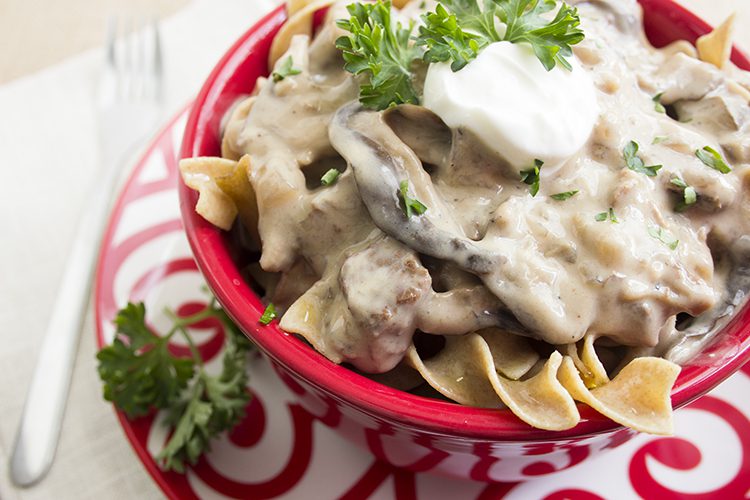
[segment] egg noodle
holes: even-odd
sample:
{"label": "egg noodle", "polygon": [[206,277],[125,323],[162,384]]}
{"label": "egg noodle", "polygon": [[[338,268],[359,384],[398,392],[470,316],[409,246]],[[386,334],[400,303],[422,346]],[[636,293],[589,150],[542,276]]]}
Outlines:
{"label": "egg noodle", "polygon": [[[670,392],[682,365],[704,347],[742,305],[750,282],[749,118],[750,78],[730,62],[732,18],[697,42],[697,49],[683,40],[655,50],[642,33],[640,6],[633,0],[574,2],[586,37],[572,49],[574,82],[590,81],[595,113],[581,136],[583,145],[556,157],[545,149],[564,129],[584,122],[558,117],[555,105],[536,106],[529,99],[546,99],[544,85],[514,87],[509,80],[544,70],[514,62],[487,75],[483,86],[509,102],[502,106],[454,95],[422,96],[422,105],[404,104],[379,111],[359,104],[362,77],[346,72],[336,41],[348,33],[335,20],[348,18],[347,1],[289,0],[288,19],[274,39],[269,57],[269,78],[259,78],[252,93],[232,107],[223,125],[222,158],[190,158],[179,162],[184,182],[199,193],[196,211],[215,226],[237,234],[236,244],[262,256],[244,270],[280,313],[280,328],[299,335],[324,356],[398,389],[478,407],[507,408],[532,427],[551,430],[571,429],[581,420],[576,400],[632,430],[667,435],[673,431]],[[437,7],[436,1],[394,2],[393,13],[405,25]],[[411,79],[419,94],[440,67],[416,62]],[[492,141],[492,114],[503,115],[516,98],[518,105]],[[526,110],[538,133],[514,130],[514,117]],[[441,73],[449,89],[453,77],[481,65],[481,54],[463,69]],[[328,7],[322,26],[313,27],[314,13]],[[503,154],[523,141],[522,154]],[[576,113],[576,105],[569,106],[559,113]]]}

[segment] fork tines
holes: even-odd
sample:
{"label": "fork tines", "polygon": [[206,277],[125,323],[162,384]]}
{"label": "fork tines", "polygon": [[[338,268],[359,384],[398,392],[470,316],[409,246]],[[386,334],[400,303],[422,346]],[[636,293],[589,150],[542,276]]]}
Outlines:
{"label": "fork tines", "polygon": [[159,100],[161,96],[162,65],[161,44],[157,20],[146,21],[142,18],[138,19],[131,18],[118,22],[118,17],[111,17],[108,22],[106,44],[106,71],[110,73],[114,84],[109,85],[114,91],[113,99],[138,101],[143,99],[152,100]]}

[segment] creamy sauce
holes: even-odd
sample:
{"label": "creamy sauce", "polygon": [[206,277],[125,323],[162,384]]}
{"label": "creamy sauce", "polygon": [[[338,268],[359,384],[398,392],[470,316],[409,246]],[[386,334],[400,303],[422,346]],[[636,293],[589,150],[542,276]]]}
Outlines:
{"label": "creamy sauce", "polygon": [[[251,106],[228,121],[226,150],[251,156],[250,180],[257,194],[263,269],[283,276],[269,298],[285,311],[280,327],[302,335],[329,359],[375,373],[388,371],[400,362],[416,330],[438,335],[461,335],[494,325],[555,345],[568,344],[590,334],[633,348],[631,355],[653,353],[684,362],[744,299],[748,281],[750,203],[746,195],[750,143],[747,138],[748,99],[747,76],[735,69],[723,72],[692,57],[682,42],[657,51],[647,44],[639,26],[639,8],[634,0],[578,4],[586,39],[575,47],[576,66],[593,84],[597,117],[582,141],[552,150],[537,149],[555,124],[542,123],[538,137],[497,147],[465,121],[446,123],[424,107],[403,106],[383,112],[364,111],[357,102],[357,86],[332,43],[342,34],[333,21],[347,15],[342,3],[333,7],[315,40],[296,36],[288,53],[301,73],[278,82],[263,80]],[[544,160],[539,193],[533,197],[518,175],[519,152]],[[308,188],[314,165],[337,164],[337,154],[349,164],[333,186]],[[631,141],[637,141],[645,165],[664,165],[653,178],[627,168],[621,151]],[[704,165],[693,152],[708,145],[722,152],[734,170],[725,175]],[[406,218],[398,194],[399,182],[408,180],[411,193],[429,208],[422,216]],[[698,202],[683,212],[674,211],[682,193],[670,180],[678,177],[697,190]],[[656,111],[652,97],[659,92],[675,118]],[[675,315],[701,316],[691,326],[675,328]],[[579,192],[564,202],[550,195],[575,190]],[[617,219],[596,220],[611,210]]]}

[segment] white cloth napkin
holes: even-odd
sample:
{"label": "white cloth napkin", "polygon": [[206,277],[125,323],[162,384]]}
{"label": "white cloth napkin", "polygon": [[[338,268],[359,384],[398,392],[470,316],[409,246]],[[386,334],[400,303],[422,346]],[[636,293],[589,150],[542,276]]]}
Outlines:
{"label": "white cloth napkin", "polygon": [[[97,158],[94,90],[103,57],[102,50],[94,50],[38,73],[0,87],[0,307],[0,469],[0,499],[160,498],[161,494],[136,457],[119,426],[111,406],[101,400],[101,387],[96,374],[93,323],[89,312],[82,339],[57,457],[49,475],[37,486],[24,490],[15,489],[7,479],[7,462],[22,409],[27,388],[72,239],[77,217],[85,210],[90,187],[96,186],[102,160]],[[239,35],[281,0],[195,0],[189,7],[162,23],[166,84],[165,119],[186,104],[195,95],[214,63]],[[714,24],[736,9],[739,28],[750,22],[750,2],[739,0],[679,0]],[[750,30],[737,29],[737,43],[750,49]]]}
{"label": "white cloth napkin", "polygon": [[[102,160],[98,159],[94,92],[103,60],[102,49],[88,52],[43,71],[0,87],[0,264],[0,499],[158,498],[162,495],[137,459],[118,424],[111,406],[103,401],[96,371],[93,325],[91,312],[84,328],[59,448],[50,474],[37,486],[23,490],[15,489],[8,480],[7,464],[31,375],[75,229],[75,220],[86,208],[88,194],[98,180]],[[216,62],[237,37],[278,4],[279,0],[197,0],[161,24],[165,68],[165,121],[192,99]]]}

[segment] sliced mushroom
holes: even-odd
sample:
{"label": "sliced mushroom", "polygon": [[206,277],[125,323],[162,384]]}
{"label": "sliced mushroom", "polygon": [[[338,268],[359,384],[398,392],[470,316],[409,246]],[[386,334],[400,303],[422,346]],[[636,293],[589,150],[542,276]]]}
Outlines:
{"label": "sliced mushroom", "polygon": [[406,104],[394,107],[384,112],[384,120],[402,141],[424,162],[437,165],[444,163],[451,150],[452,131],[434,112],[422,106]]}
{"label": "sliced mushroom", "polygon": [[[332,118],[329,133],[331,144],[349,163],[363,201],[373,221],[381,230],[418,252],[449,261],[478,276],[489,290],[504,303],[520,322],[536,336],[554,344],[574,342],[582,337],[589,325],[574,318],[581,316],[572,310],[581,304],[567,304],[565,298],[575,294],[571,284],[562,282],[555,285],[567,290],[563,292],[526,279],[524,265],[514,269],[507,264],[520,249],[515,242],[494,234],[492,244],[484,246],[467,237],[445,206],[418,158],[384,121],[381,113],[365,110],[357,103],[351,103],[341,108]],[[424,214],[408,217],[403,210],[399,196],[399,184],[406,181],[419,200],[428,207]],[[535,301],[529,301],[527,297],[537,297]]]}
{"label": "sliced mushroom", "polygon": [[[356,102],[342,107],[334,116],[329,127],[329,137],[332,145],[351,165],[361,196],[375,224],[382,230],[419,252],[453,262],[476,274],[488,273],[502,258],[482,249],[461,233],[435,190],[419,159],[384,122],[381,113],[365,110]],[[407,217],[402,207],[402,201],[399,197],[401,181],[406,181],[413,187],[418,199],[428,207],[423,216]]]}
{"label": "sliced mushroom", "polygon": [[676,53],[666,59],[655,75],[660,81],[658,85],[662,93],[661,100],[663,104],[671,104],[679,100],[695,100],[700,99],[723,83],[725,79],[724,75],[715,67],[683,53]]}
{"label": "sliced mushroom", "polygon": [[717,89],[698,101],[681,100],[674,103],[675,110],[680,120],[693,122],[698,125],[713,129],[719,132],[742,130],[750,117],[750,109],[745,101],[741,96],[730,93],[722,89]]}

